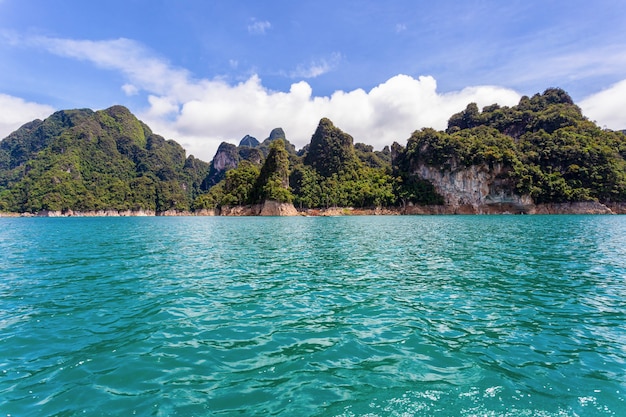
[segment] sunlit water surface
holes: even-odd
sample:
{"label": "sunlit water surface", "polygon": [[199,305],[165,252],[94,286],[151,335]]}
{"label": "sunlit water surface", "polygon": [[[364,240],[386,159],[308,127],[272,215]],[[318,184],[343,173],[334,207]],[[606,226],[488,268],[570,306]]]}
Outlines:
{"label": "sunlit water surface", "polygon": [[344,416],[626,416],[626,216],[407,216],[401,217],[269,218],[116,218],[0,219],[0,416],[218,416],[223,415]]}

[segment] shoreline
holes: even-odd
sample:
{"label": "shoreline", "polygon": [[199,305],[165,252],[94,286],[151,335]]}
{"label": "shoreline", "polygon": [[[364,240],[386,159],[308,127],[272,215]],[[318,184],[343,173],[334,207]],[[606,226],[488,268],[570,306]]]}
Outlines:
{"label": "shoreline", "polygon": [[179,217],[183,216],[202,217],[212,217],[216,216],[231,217],[258,216],[287,216],[320,217],[343,216],[384,215],[474,215],[549,214],[553,215],[564,214],[626,214],[626,203],[572,202],[574,203],[563,203],[541,204],[523,207],[497,205],[475,206],[470,205],[448,206],[427,206],[411,205],[404,207],[386,207],[366,208],[336,207],[316,209],[275,210],[265,211],[258,205],[223,207],[219,209],[205,209],[197,211],[182,211],[170,210],[159,212],[152,210],[135,210],[55,211],[44,210],[36,213],[26,213],[0,212],[0,218],[37,217]]}

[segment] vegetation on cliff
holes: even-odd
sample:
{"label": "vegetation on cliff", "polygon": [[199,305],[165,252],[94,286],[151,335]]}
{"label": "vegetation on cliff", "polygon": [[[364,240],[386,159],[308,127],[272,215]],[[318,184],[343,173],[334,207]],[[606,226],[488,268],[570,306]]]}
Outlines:
{"label": "vegetation on cliff", "polygon": [[471,102],[464,111],[452,115],[445,132],[426,128],[414,132],[404,147],[397,143],[380,151],[355,141],[326,118],[322,118],[308,145],[299,151],[288,141],[282,128],[275,128],[263,142],[246,135],[237,146],[223,142],[210,165],[189,155],[175,142],[156,135],[125,108],[116,106],[101,111],[81,110],[59,111],[46,119],[30,122],[0,142],[0,211],[26,212],[75,210],[185,210],[256,204],[268,200],[293,203],[297,208],[364,207],[416,204],[439,205],[447,203],[435,185],[422,176],[422,172],[453,172],[474,167],[496,173],[497,188],[511,194],[529,196],[535,204],[585,201],[626,202],[626,138],[623,133],[602,129],[586,118],[563,90],[553,88],[532,97],[523,97],[517,106],[501,107],[496,104],[479,109]]}
{"label": "vegetation on cliff", "polygon": [[324,118],[320,122],[309,144],[298,155],[285,138],[282,129],[272,131],[281,134],[267,139],[270,143],[267,157],[262,164],[256,164],[249,161],[240,161],[237,167],[226,172],[225,179],[196,200],[195,207],[199,209],[234,205],[259,203],[267,199],[285,202],[293,202],[298,208],[316,208],[338,206],[366,207],[371,206],[384,206],[394,204],[396,199],[393,191],[394,181],[390,174],[391,170],[389,149],[375,153],[372,148],[362,144],[354,145],[352,137],[333,125],[329,119]]}
{"label": "vegetation on cliff", "polygon": [[626,200],[626,140],[623,133],[604,130],[585,118],[566,92],[552,88],[531,98],[525,97],[514,107],[487,106],[480,112],[474,103],[469,104],[465,110],[452,116],[445,132],[423,129],[414,133],[408,141],[405,149],[396,144],[395,172],[405,181],[410,180],[420,164],[439,167],[444,171],[457,167],[483,164],[492,168],[496,164],[502,164],[506,173],[503,180],[508,180],[516,193],[529,195],[535,203],[551,203],[581,201],[613,202]]}
{"label": "vegetation on cliff", "polygon": [[246,205],[260,203],[266,200],[271,200],[281,202],[291,202],[293,198],[289,186],[289,155],[285,148],[285,142],[279,138],[270,143],[267,157],[261,166],[246,160],[241,161],[236,168],[226,172],[225,179],[212,188],[206,193],[198,197],[194,204],[194,209],[211,209],[224,206]]}
{"label": "vegetation on cliff", "polygon": [[191,156],[186,159],[184,149],[176,142],[163,139],[138,120],[125,107],[115,106],[102,111],[80,110],[59,111],[43,121],[37,120],[24,126],[0,142],[0,211],[26,212],[75,210],[86,211],[109,209],[120,210],[184,210],[189,209],[206,175],[208,164]]}
{"label": "vegetation on cliff", "polygon": [[270,142],[268,155],[263,165],[260,170],[259,175],[254,188],[257,194],[256,201],[261,201],[270,200],[282,202],[292,202],[293,197],[289,188],[289,155],[285,148],[285,142],[281,139]]}

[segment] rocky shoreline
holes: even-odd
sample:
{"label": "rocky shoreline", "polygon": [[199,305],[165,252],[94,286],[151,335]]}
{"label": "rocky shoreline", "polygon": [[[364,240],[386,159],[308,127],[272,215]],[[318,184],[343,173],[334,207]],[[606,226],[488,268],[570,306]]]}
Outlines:
{"label": "rocky shoreline", "polygon": [[480,215],[490,214],[494,215],[501,214],[626,214],[626,203],[577,202],[530,205],[495,204],[478,206],[472,205],[435,205],[429,206],[411,205],[404,207],[388,207],[366,208],[336,207],[317,209],[296,209],[292,204],[273,201],[267,201],[262,204],[243,206],[229,206],[218,209],[207,209],[196,211],[182,211],[170,210],[162,212],[158,212],[151,210],[138,210],[54,211],[44,210],[37,213],[20,213],[0,212],[0,217],[143,217],[164,216],[168,217],[181,216],[227,216],[231,217],[244,216],[341,216],[364,215]]}

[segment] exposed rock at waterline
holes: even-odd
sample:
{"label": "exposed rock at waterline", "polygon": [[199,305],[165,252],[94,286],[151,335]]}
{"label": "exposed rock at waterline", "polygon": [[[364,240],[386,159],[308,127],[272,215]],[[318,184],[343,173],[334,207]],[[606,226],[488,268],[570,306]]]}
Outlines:
{"label": "exposed rock at waterline", "polygon": [[299,215],[298,211],[297,211],[292,203],[288,203],[271,200],[266,200],[262,205],[260,213],[261,216],[295,216]]}

